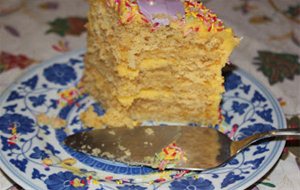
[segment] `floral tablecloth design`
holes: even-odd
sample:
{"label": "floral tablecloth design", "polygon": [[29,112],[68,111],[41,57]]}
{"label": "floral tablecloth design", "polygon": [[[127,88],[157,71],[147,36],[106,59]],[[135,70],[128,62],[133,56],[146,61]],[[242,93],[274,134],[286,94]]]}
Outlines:
{"label": "floral tablecloth design", "polygon": [[[255,0],[233,0],[229,1],[215,0],[203,0],[208,7],[213,9],[226,24],[234,29],[237,35],[242,37],[241,43],[231,57],[231,62],[241,68],[246,70],[263,83],[275,95],[283,109],[286,116],[288,127],[295,128],[300,126],[300,0],[267,0],[263,1]],[[29,68],[41,62],[67,52],[85,47],[86,41],[86,32],[84,26],[87,20],[86,15],[88,8],[87,0],[45,0],[41,1],[31,0],[0,0],[0,92],[4,91],[13,81],[24,73]],[[300,141],[294,138],[288,142],[279,162],[269,173],[248,189],[257,190],[282,189],[286,190],[298,189],[300,185]],[[0,171],[0,189],[22,189]]]}

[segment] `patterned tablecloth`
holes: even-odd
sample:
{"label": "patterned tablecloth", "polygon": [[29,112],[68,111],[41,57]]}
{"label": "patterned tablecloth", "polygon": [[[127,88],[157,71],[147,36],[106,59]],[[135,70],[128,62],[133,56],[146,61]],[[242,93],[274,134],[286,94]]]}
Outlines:
{"label": "patterned tablecloth", "polygon": [[[237,35],[243,37],[240,46],[236,49],[231,58],[233,63],[246,70],[262,82],[269,88],[280,103],[287,119],[288,127],[300,127],[300,65],[299,61],[300,51],[300,0],[294,0],[233,0],[229,1],[219,0],[205,0],[206,5],[214,10],[226,24],[234,28]],[[0,93],[18,77],[22,75],[31,66],[58,55],[70,51],[85,47],[86,41],[86,34],[84,26],[86,22],[86,14],[88,7],[86,0],[0,0]],[[300,185],[300,146],[299,140],[293,139],[287,143],[285,150],[276,166],[264,177],[249,189],[282,189],[286,190],[299,189]],[[9,179],[0,171],[0,189],[22,189]]]}

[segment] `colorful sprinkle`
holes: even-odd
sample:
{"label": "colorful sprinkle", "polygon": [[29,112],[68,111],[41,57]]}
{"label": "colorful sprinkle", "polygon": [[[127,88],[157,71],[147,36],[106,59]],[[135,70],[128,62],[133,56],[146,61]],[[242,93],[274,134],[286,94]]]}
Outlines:
{"label": "colorful sprinkle", "polygon": [[238,125],[236,124],[235,123],[232,127],[232,128],[228,135],[231,139],[232,138],[236,132],[238,128]]}
{"label": "colorful sprinkle", "polygon": [[194,31],[199,31],[199,24],[201,27],[202,23],[206,26],[208,32],[214,31],[215,32],[219,32],[225,29],[222,21],[221,20],[217,18],[217,15],[203,5],[203,3],[197,1],[191,0],[187,0],[189,1],[185,1],[185,12],[186,20],[194,20],[196,21],[190,29],[192,29]]}
{"label": "colorful sprinkle", "polygon": [[76,164],[77,160],[76,162],[76,159],[72,158],[68,158],[66,159],[65,159],[61,162],[64,164],[69,165],[67,166],[71,166],[75,164]]}
{"label": "colorful sprinkle", "polygon": [[[77,88],[73,87],[74,88],[67,89],[59,93],[59,97],[60,97],[58,101],[57,99],[57,103],[62,107],[64,107],[68,105],[72,105],[72,104],[77,101],[75,100],[82,98],[82,90],[81,88]],[[81,105],[77,104],[75,105],[78,107]]]}
{"label": "colorful sprinkle", "polygon": [[160,178],[153,181],[156,183],[161,183],[166,181],[166,179],[164,178]]}
{"label": "colorful sprinkle", "polygon": [[113,180],[113,176],[107,176],[106,175],[105,180],[109,180],[109,181]]}
{"label": "colorful sprinkle", "polygon": [[59,40],[57,43],[57,44],[52,45],[52,47],[55,51],[65,53],[63,52],[68,52],[70,50],[69,43],[68,41]]}
{"label": "colorful sprinkle", "polygon": [[14,122],[11,126],[10,128],[9,126],[9,130],[11,130],[11,137],[9,137],[7,142],[8,142],[9,145],[16,145],[17,137],[18,139],[17,132],[17,127],[15,123]]}
{"label": "colorful sprinkle", "polygon": [[157,154],[156,155],[153,161],[152,165],[156,167],[158,167],[159,170],[163,170],[168,167],[173,166],[180,165],[186,161],[187,159],[183,150],[174,143],[171,143],[171,144],[164,148],[163,148],[161,152]]}
{"label": "colorful sprinkle", "polygon": [[70,181],[70,185],[72,185],[72,186],[77,188],[78,187],[84,187],[86,184],[84,180],[80,180],[79,178],[75,178],[75,179]]}
{"label": "colorful sprinkle", "polygon": [[46,158],[42,160],[42,163],[45,168],[50,168],[48,167],[53,165],[53,161],[49,158]]}
{"label": "colorful sprinkle", "polygon": [[179,179],[186,175],[187,174],[191,172],[188,170],[184,170],[182,171],[181,171],[174,176],[174,179]]}
{"label": "colorful sprinkle", "polygon": [[96,180],[92,180],[92,184],[97,185],[101,184],[100,183],[100,182]]}
{"label": "colorful sprinkle", "polygon": [[278,98],[278,101],[281,107],[287,106],[286,105],[286,100],[285,102],[282,98]]}

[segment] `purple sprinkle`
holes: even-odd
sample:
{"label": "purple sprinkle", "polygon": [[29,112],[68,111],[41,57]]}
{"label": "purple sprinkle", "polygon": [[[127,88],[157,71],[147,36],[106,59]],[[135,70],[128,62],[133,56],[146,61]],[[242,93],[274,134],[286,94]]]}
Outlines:
{"label": "purple sprinkle", "polygon": [[20,37],[20,34],[18,30],[11,26],[7,25],[4,26],[4,27],[7,32],[11,34],[11,35],[16,37]]}

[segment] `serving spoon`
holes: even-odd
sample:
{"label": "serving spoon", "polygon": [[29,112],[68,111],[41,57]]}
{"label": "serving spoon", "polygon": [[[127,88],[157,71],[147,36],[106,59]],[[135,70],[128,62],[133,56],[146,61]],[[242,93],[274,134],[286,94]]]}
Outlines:
{"label": "serving spoon", "polygon": [[226,135],[212,128],[184,126],[144,126],[130,129],[126,128],[113,128],[97,129],[85,132],[78,133],[67,137],[64,142],[68,146],[78,151],[98,157],[124,163],[131,165],[136,165],[147,166],[162,169],[171,169],[186,170],[201,171],[217,167],[223,164],[252,144],[267,138],[283,136],[300,136],[300,128],[279,129],[261,133],[257,133],[238,141],[233,141]]}

